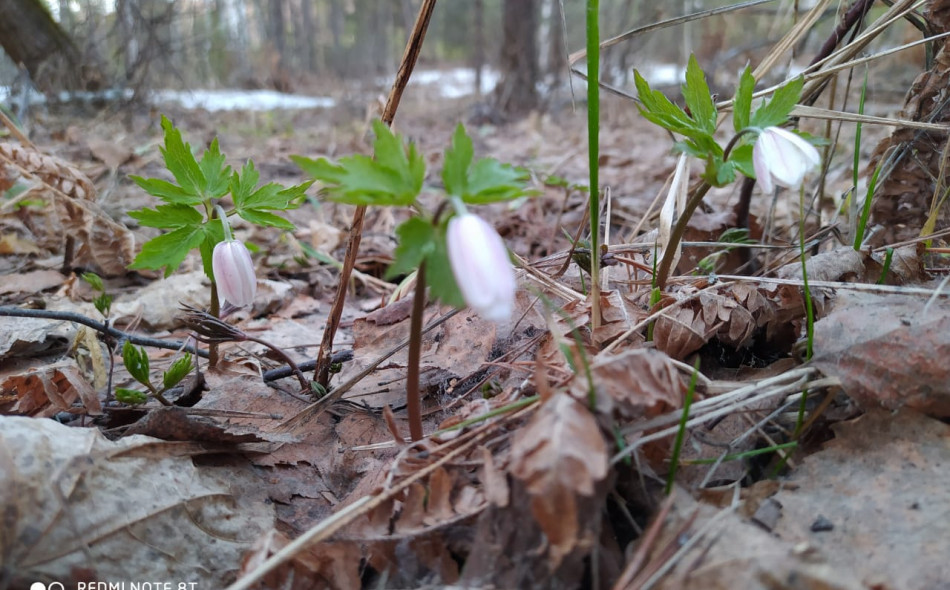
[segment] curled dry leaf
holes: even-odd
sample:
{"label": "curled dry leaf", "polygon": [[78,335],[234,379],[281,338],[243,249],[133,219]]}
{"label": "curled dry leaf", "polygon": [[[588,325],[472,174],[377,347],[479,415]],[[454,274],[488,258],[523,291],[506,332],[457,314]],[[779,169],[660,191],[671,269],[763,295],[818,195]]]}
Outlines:
{"label": "curled dry leaf", "polygon": [[789,346],[797,335],[795,322],[804,316],[803,300],[797,287],[786,285],[756,285],[752,283],[727,283],[716,289],[696,291],[693,286],[676,294],[680,299],[689,298],[686,302],[658,318],[654,330],[654,338],[657,348],[677,359],[682,359],[701,347],[714,337],[727,346],[740,349],[761,334],[766,342],[773,343],[780,348]]}
{"label": "curled dry leaf", "polygon": [[130,230],[107,215],[95,201],[96,193],[94,185],[84,173],[63,160],[43,153],[33,148],[11,143],[0,143],[0,161],[8,176],[12,173],[21,177],[32,186],[35,195],[52,202],[55,217],[51,220],[48,210],[29,208],[25,210],[30,216],[41,218],[25,224],[34,232],[37,243],[54,248],[61,248],[64,236],[74,237],[81,245],[73,261],[83,264],[94,265],[101,274],[112,276],[124,274],[135,255],[135,239]]}
{"label": "curled dry leaf", "polygon": [[[262,579],[262,587],[289,590],[349,590],[361,587],[360,572],[361,551],[355,543],[341,542],[317,543],[295,553],[291,559],[269,573]],[[291,541],[284,534],[276,530],[271,530],[257,539],[251,552],[244,558],[241,569],[241,576],[249,574],[262,564],[270,557],[288,545]]]}
{"label": "curled dry leaf", "polygon": [[587,407],[568,394],[558,394],[541,406],[528,423],[516,434],[512,444],[510,474],[523,482],[529,495],[532,515],[548,539],[551,560],[555,566],[578,544],[581,527],[578,517],[577,496],[593,497],[598,483],[605,479],[608,469],[607,447],[596,420]]}
{"label": "curled dry leaf", "polygon": [[60,412],[76,410],[72,405],[80,400],[87,414],[97,416],[102,414],[102,408],[96,391],[87,381],[73,359],[68,359],[5,377],[0,386],[0,391],[11,396],[8,401],[5,394],[0,400],[0,413],[18,415],[40,417],[50,417]]}
{"label": "curled dry leaf", "polygon": [[928,307],[924,299],[902,296],[884,296],[862,293],[839,294],[832,313],[815,323],[814,354],[812,363],[826,374],[840,378],[846,392],[865,407],[883,406],[892,409],[906,406],[938,416],[950,416],[950,374],[946,360],[950,355],[950,304],[940,298]]}

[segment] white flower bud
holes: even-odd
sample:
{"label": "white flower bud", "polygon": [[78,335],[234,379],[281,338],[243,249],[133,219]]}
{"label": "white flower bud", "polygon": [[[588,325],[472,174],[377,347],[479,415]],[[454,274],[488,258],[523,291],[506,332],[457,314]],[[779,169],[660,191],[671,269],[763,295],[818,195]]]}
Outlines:
{"label": "white flower bud", "polygon": [[249,252],[243,243],[237,240],[228,240],[218,243],[214,248],[212,260],[213,273],[220,298],[237,307],[243,307],[251,304],[255,296],[257,286],[254,266]]}
{"label": "white flower bud", "polygon": [[513,312],[516,287],[515,275],[509,259],[507,250],[500,236],[489,224],[476,215],[465,213],[454,217],[448,222],[447,237],[448,254],[454,277],[467,304],[484,318],[499,323],[509,318]]}
{"label": "white flower bud", "polygon": [[757,179],[764,192],[772,193],[775,185],[796,189],[800,187],[806,174],[820,164],[820,155],[814,146],[798,135],[785,129],[773,126],[765,129],[760,133],[753,148],[753,164]]}

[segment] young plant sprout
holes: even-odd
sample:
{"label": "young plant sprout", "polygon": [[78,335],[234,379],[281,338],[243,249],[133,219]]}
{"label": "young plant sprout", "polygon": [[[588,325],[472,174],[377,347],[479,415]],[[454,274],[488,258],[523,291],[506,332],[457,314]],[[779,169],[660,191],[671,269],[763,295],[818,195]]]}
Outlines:
{"label": "young plant sprout", "polygon": [[757,180],[765,193],[771,194],[775,185],[798,190],[806,174],[820,165],[820,155],[812,144],[793,132],[773,125],[761,131],[753,148],[753,164]]}
{"label": "young plant sprout", "polygon": [[216,206],[223,228],[225,239],[214,247],[212,259],[213,275],[218,288],[219,296],[225,301],[237,307],[242,307],[250,305],[255,297],[257,284],[253,262],[246,246],[240,241],[233,239],[227,218],[221,206]]}
{"label": "young plant sprout", "polygon": [[687,65],[686,82],[681,89],[688,109],[683,109],[656,90],[635,70],[635,81],[641,103],[640,112],[648,120],[683,138],[674,145],[674,150],[705,161],[703,181],[692,189],[685,205],[677,212],[678,217],[655,274],[655,288],[664,289],[689,219],[711,187],[723,187],[735,181],[738,174],[758,180],[765,192],[771,192],[776,185],[793,188],[800,187],[806,173],[820,164],[820,158],[810,139],[783,128],[800,97],[803,86],[802,77],[791,80],[776,90],[771,98],[753,111],[752,103],[755,80],[748,66],[742,74],[732,104],[734,133],[724,148],[716,138],[719,115],[703,73],[695,57],[691,56]]}
{"label": "young plant sprout", "polygon": [[499,322],[509,319],[513,310],[516,287],[515,277],[506,248],[501,238],[491,225],[476,215],[463,211],[449,220],[447,231],[447,248],[454,278],[468,306],[490,321]]}
{"label": "young plant sprout", "polygon": [[[376,135],[373,158],[361,155],[345,157],[334,163],[297,156],[291,157],[303,170],[322,183],[325,194],[333,201],[356,205],[413,207],[414,214],[396,228],[398,243],[387,275],[392,278],[415,272],[416,286],[410,325],[409,361],[406,381],[408,418],[411,438],[418,441],[423,435],[419,389],[419,368],[421,355],[422,323],[426,293],[445,304],[460,307],[467,305],[488,320],[501,321],[511,316],[516,284],[513,270],[501,238],[487,222],[467,211],[465,207],[512,200],[531,193],[525,188],[526,172],[491,158],[474,161],[473,143],[459,124],[445,153],[442,176],[446,199],[433,214],[417,202],[425,177],[425,160],[413,144],[407,145],[383,123],[378,121],[372,126]],[[454,207],[456,216],[448,218],[448,204]]]}

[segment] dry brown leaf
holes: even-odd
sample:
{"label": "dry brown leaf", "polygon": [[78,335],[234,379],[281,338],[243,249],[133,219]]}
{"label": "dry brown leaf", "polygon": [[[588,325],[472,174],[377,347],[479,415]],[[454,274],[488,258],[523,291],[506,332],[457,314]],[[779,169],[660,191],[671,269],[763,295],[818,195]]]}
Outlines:
{"label": "dry brown leaf", "polygon": [[[349,590],[361,587],[360,572],[361,551],[355,543],[341,542],[318,543],[294,554],[293,558],[272,571],[264,577],[261,583],[264,588],[279,588],[283,590]],[[274,529],[261,536],[255,543],[252,552],[245,556],[239,577],[251,573],[267,559],[288,545],[291,541],[282,533]]]}
{"label": "dry brown leaf", "polygon": [[950,416],[950,376],[946,359],[950,357],[950,304],[939,298],[925,312],[926,300],[912,297],[851,293],[839,295],[833,311],[815,324],[814,353],[813,363],[826,374],[838,377],[847,393],[868,409],[880,405],[892,409],[906,406],[938,416]]}
{"label": "dry brown leaf", "polygon": [[560,394],[541,406],[527,424],[517,432],[512,443],[510,473],[523,482],[529,495],[532,515],[548,538],[550,558],[555,566],[576,547],[580,528],[576,496],[593,497],[596,485],[606,477],[608,468],[607,447],[596,420],[587,408],[568,394]]}
{"label": "dry brown leaf", "polygon": [[7,275],[4,275],[3,283],[0,286],[0,295],[21,294],[27,294],[31,295],[38,294],[43,291],[62,285],[66,278],[63,274],[55,270],[47,269],[23,273]]}
{"label": "dry brown leaf", "polygon": [[[597,395],[597,412],[608,415],[615,411],[624,419],[650,417],[681,406],[685,387],[677,369],[672,364],[668,355],[653,349],[635,349],[611,356],[599,355],[590,370]],[[576,399],[584,401],[588,399],[588,381],[580,373],[571,385],[571,393]]]}
{"label": "dry brown leaf", "polygon": [[68,359],[58,362],[41,366],[22,373],[7,376],[0,385],[0,391],[14,395],[15,402],[9,407],[0,407],[0,412],[15,415],[42,417],[48,417],[64,411],[75,411],[73,404],[78,401],[82,402],[86,414],[96,416],[102,414],[102,408],[96,391],[85,379],[75,361]]}
{"label": "dry brown leaf", "polygon": [[75,336],[77,329],[75,325],[70,323],[54,322],[46,319],[36,318],[4,317],[0,325],[0,360],[12,357],[33,357],[65,350],[69,343]]}
{"label": "dry brown leaf", "polygon": [[138,436],[111,443],[95,429],[68,428],[53,421],[0,416],[0,502],[5,508],[4,537],[0,538],[0,558],[5,568],[5,581],[13,588],[25,588],[38,579],[55,579],[70,588],[79,580],[189,580],[209,588],[223,588],[236,576],[242,555],[263,532],[273,527],[273,510],[263,502],[235,492],[254,489],[253,476],[247,471],[228,470],[227,475],[195,467],[190,455],[203,452],[201,446],[158,441]]}
{"label": "dry brown leaf", "polygon": [[[693,537],[702,531],[703,535],[676,563],[669,573],[661,577],[654,587],[671,590],[725,590],[744,589],[767,590],[866,590],[866,586],[848,570],[833,566],[823,559],[821,553],[802,549],[777,539],[757,526],[741,519],[735,514],[697,503],[686,493],[677,488],[675,507],[654,547],[659,548],[673,544],[670,552],[681,547],[684,539],[695,541]],[[681,534],[681,528],[698,508],[698,515],[688,530]],[[651,554],[650,558],[658,561],[657,568],[670,558]]]}
{"label": "dry brown leaf", "polygon": [[69,197],[84,200],[94,200],[96,193],[95,187],[86,175],[73,165],[57,157],[46,154],[35,148],[11,142],[0,143],[0,159],[41,180],[46,184],[58,190]]}
{"label": "dry brown leaf", "polygon": [[[871,411],[856,420],[834,426],[836,437],[819,452],[809,456],[791,476],[789,486],[773,497],[781,506],[781,517],[772,533],[790,544],[807,544],[839,570],[853,572],[866,583],[873,581],[875,587],[914,590],[945,588],[950,577],[950,472],[947,468],[950,455],[950,427],[939,421],[905,409],[895,413],[881,410]],[[812,526],[822,520],[826,530],[814,531]]]}

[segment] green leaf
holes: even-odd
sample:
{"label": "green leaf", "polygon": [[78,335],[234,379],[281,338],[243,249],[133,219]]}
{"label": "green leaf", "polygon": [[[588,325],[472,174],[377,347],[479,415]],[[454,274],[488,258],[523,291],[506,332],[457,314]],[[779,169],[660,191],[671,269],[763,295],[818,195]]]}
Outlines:
{"label": "green leaf", "polygon": [[715,186],[724,186],[735,181],[736,173],[735,163],[731,161],[722,162],[721,160],[714,163],[715,174],[714,178],[715,182],[710,182]]}
{"label": "green leaf", "polygon": [[201,213],[191,206],[178,204],[164,204],[152,209],[142,209],[128,212],[129,216],[139,221],[141,225],[165,229],[178,228],[202,223],[204,219]]}
{"label": "green leaf", "polygon": [[426,259],[426,282],[430,288],[430,295],[445,304],[455,307],[464,307],[466,304],[453,275],[447,251],[447,246],[443,227],[433,235],[435,247]]}
{"label": "green leaf", "polygon": [[190,194],[177,185],[162,179],[154,178],[144,178],[137,176],[129,176],[132,180],[148,193],[169,203],[174,204],[194,206],[201,205],[204,201],[202,197],[198,195]]}
{"label": "green leaf", "polygon": [[231,166],[224,166],[225,156],[219,152],[218,138],[214,138],[210,146],[205,152],[199,165],[205,180],[205,184],[201,187],[204,195],[209,198],[219,198],[228,192],[231,172]]}
{"label": "green leaf", "polygon": [[[159,269],[165,266],[165,277],[169,276],[180,265],[191,249],[198,246],[205,237],[206,228],[209,224],[198,226],[186,226],[156,237],[145,243],[141,251],[129,267],[131,269]],[[221,225],[213,223],[209,225]]]}
{"label": "green leaf", "polygon": [[149,373],[149,358],[144,348],[134,346],[127,339],[122,348],[123,363],[130,374],[135,380],[144,385],[149,386],[150,382]]}
{"label": "green leaf", "polygon": [[529,193],[524,183],[528,176],[527,171],[507,164],[503,164],[492,158],[483,158],[474,165],[468,177],[468,188],[466,193],[462,195],[463,201],[472,204],[480,204],[510,200]]}
{"label": "green leaf", "polygon": [[193,364],[191,354],[185,353],[182,357],[178,359],[170,366],[168,370],[163,373],[163,386],[166,390],[172,388],[184,379],[188,375],[192,368]]}
{"label": "green leaf", "polygon": [[736,147],[731,151],[729,159],[735,166],[736,170],[745,176],[751,178],[755,178],[755,174],[752,160],[753,144],[745,144]]}
{"label": "green leaf", "polygon": [[104,293],[99,294],[93,301],[94,306],[104,317],[108,316],[114,298],[111,295]]}
{"label": "green leaf", "polygon": [[398,237],[398,244],[394,252],[394,258],[393,262],[386,271],[386,278],[390,279],[396,276],[409,273],[418,268],[422,261],[426,259],[436,248],[436,232],[431,222],[418,217],[411,217],[396,228],[396,233]]}
{"label": "green leaf", "polygon": [[752,97],[754,90],[755,80],[752,75],[750,66],[747,65],[740,78],[740,82],[735,94],[733,106],[733,118],[734,128],[737,133],[748,127],[750,122]]}
{"label": "green leaf", "polygon": [[468,172],[472,162],[474,153],[472,141],[465,131],[464,127],[460,122],[452,138],[451,146],[446,150],[442,173],[443,182],[447,194],[461,196],[468,192]]}
{"label": "green leaf", "polygon": [[179,185],[186,194],[197,196],[202,195],[206,180],[201,168],[193,155],[190,144],[183,142],[181,133],[168,118],[163,115],[161,121],[161,125],[164,131],[165,146],[161,150],[168,170],[172,173]]}
{"label": "green leaf", "polygon": [[804,82],[803,77],[799,77],[789,82],[775,91],[771,99],[756,110],[750,121],[750,125],[764,129],[768,127],[782,125],[787,121],[788,117],[800,98]]}
{"label": "green leaf", "polygon": [[[219,219],[200,227],[204,237],[199,245],[199,250],[202,259],[203,269],[209,280],[213,283],[215,282],[212,265],[213,251],[214,247],[219,243],[224,240],[224,231]],[[249,250],[252,248],[248,245]]]}
{"label": "green leaf", "polygon": [[86,272],[81,275],[81,278],[87,282],[94,290],[101,292],[105,291],[105,288],[101,278],[96,274],[92,272]]}
{"label": "green leaf", "polygon": [[235,207],[239,208],[244,206],[245,202],[254,190],[259,180],[259,175],[252,160],[248,160],[242,169],[240,174],[236,172],[233,173],[230,180],[230,190]]}
{"label": "green leaf", "polygon": [[694,122],[681,108],[674,104],[661,92],[652,90],[646,80],[640,75],[638,71],[634,69],[635,83],[642,106],[639,107],[642,114],[649,120],[672,131],[685,134],[705,131],[697,127]]}
{"label": "green leaf", "polygon": [[356,205],[374,205],[407,206],[412,204],[422,189],[425,173],[424,159],[413,144],[404,149],[402,139],[378,120],[373,127],[376,134],[373,159],[363,155],[357,155],[341,158],[338,164],[332,164],[325,159],[313,160],[298,156],[290,156],[303,170],[324,184],[326,193],[331,200]]}
{"label": "green leaf", "polygon": [[254,224],[265,226],[275,227],[291,231],[296,229],[294,224],[279,216],[259,209],[243,209],[238,211],[238,215],[244,219]]}
{"label": "green leaf", "polygon": [[115,398],[118,402],[130,405],[140,405],[147,402],[148,397],[147,394],[137,390],[118,387],[115,390]]}
{"label": "green leaf", "polygon": [[716,109],[705,76],[694,55],[690,54],[686,72],[686,82],[682,87],[683,96],[695,122],[699,128],[711,135],[715,130],[716,124]]}

